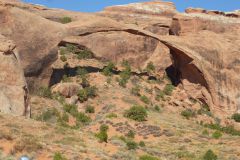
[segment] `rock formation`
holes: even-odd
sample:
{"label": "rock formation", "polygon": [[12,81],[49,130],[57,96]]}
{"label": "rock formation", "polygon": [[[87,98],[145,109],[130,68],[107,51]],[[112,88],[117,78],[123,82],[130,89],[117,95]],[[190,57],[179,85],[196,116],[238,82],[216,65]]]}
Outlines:
{"label": "rock formation", "polygon": [[22,116],[24,115],[28,117],[30,113],[30,109],[28,101],[29,98],[28,91],[23,72],[21,65],[20,65],[18,56],[17,51],[15,48],[16,47],[13,43],[13,42],[0,35],[0,65],[1,69],[0,74],[0,112],[10,114]]}
{"label": "rock formation", "polygon": [[[189,90],[189,95],[199,99],[204,103],[208,104],[215,113],[221,116],[228,116],[240,109],[239,76],[239,42],[240,20],[238,11],[225,13],[223,12],[189,8],[185,13],[178,13],[172,3],[156,1],[109,7],[103,11],[95,14],[80,13],[54,9],[47,9],[46,7],[21,3],[17,1],[1,1],[0,20],[0,33],[6,37],[15,41],[19,55],[29,87],[33,90],[42,85],[49,85],[52,72],[52,65],[57,58],[57,47],[63,43],[71,43],[88,49],[92,51],[97,59],[112,61],[120,64],[125,59],[129,61],[135,70],[141,70],[145,68],[148,62],[152,61],[156,66],[158,72],[162,75],[168,67],[174,67],[175,72],[171,73],[174,77],[177,86],[180,81],[188,92]],[[64,25],[59,23],[60,19],[65,16],[71,17],[73,22]]]}

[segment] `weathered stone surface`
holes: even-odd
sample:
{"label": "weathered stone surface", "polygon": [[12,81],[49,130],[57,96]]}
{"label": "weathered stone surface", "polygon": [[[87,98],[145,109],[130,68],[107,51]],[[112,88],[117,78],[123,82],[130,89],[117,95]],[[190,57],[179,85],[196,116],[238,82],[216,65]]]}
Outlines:
{"label": "weathered stone surface", "polygon": [[1,67],[0,74],[0,112],[16,115],[22,116],[24,115],[29,116],[29,112],[30,108],[28,102],[28,92],[23,72],[22,68],[19,62],[17,57],[18,57],[16,50],[14,50],[15,46],[12,41],[7,40],[6,38],[0,35],[0,69]]}
{"label": "weathered stone surface", "polygon": [[52,87],[52,92],[55,93],[59,93],[65,97],[68,97],[69,98],[75,95],[77,95],[78,91],[82,88],[79,84],[75,83],[67,82],[69,83],[59,83],[56,85]]}

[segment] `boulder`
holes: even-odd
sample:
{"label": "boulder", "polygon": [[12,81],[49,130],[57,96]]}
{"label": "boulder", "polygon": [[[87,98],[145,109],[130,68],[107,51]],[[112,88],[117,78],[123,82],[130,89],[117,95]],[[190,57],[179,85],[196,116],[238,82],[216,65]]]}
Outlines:
{"label": "boulder", "polygon": [[76,83],[70,82],[66,82],[68,83],[59,83],[56,85],[52,87],[52,92],[55,93],[59,93],[63,96],[67,98],[69,98],[75,95],[77,95],[78,91],[83,88],[81,87],[82,86]]}

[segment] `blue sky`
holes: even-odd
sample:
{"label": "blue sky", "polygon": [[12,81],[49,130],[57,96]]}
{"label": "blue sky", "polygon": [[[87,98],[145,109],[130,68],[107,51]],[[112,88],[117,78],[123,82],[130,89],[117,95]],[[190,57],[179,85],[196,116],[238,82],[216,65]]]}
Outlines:
{"label": "blue sky", "polygon": [[[142,2],[147,0],[23,0],[23,1],[31,3],[40,4],[53,8],[61,8],[69,10],[85,12],[94,12],[102,10],[104,7],[114,5],[131,3],[132,2]],[[169,0],[176,4],[178,10],[183,12],[185,8],[190,7],[197,7],[214,10],[229,11],[240,9],[240,0]]]}

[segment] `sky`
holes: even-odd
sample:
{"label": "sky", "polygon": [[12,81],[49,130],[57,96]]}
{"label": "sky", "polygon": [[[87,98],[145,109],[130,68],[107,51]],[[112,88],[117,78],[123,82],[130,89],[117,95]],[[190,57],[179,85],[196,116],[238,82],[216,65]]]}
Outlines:
{"label": "sky", "polygon": [[[109,6],[122,4],[126,4],[135,2],[139,2],[148,1],[146,0],[22,0],[22,1],[31,3],[44,5],[51,8],[60,8],[68,10],[84,12],[94,12],[101,11],[104,7]],[[178,11],[183,12],[185,8],[191,7],[195,7],[202,8],[210,10],[231,11],[235,10],[240,9],[240,0],[170,0],[168,1],[174,2],[176,6]]]}

